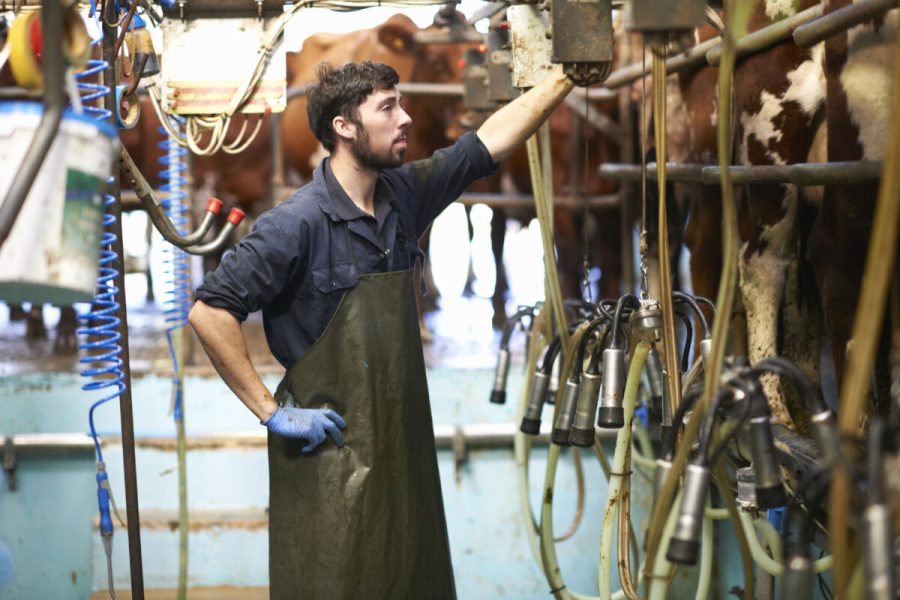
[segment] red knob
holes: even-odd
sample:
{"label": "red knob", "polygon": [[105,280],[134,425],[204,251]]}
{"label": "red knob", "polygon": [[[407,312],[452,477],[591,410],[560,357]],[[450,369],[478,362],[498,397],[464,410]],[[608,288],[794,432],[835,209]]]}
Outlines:
{"label": "red knob", "polygon": [[246,214],[244,211],[236,207],[232,208],[226,220],[236,226],[239,225],[241,221],[245,218]]}
{"label": "red knob", "polygon": [[32,48],[34,56],[40,61],[42,61],[43,45],[43,38],[41,26],[41,19],[39,14],[34,18],[33,18],[30,24],[30,35]]}
{"label": "red knob", "polygon": [[220,200],[216,198],[212,197],[208,201],[206,211],[211,213],[218,216],[220,210],[224,203]]}

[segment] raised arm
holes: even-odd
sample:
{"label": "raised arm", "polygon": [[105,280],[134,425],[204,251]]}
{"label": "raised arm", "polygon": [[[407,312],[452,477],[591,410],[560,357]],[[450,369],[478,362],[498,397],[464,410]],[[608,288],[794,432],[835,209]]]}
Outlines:
{"label": "raised arm", "polygon": [[477,135],[489,152],[494,162],[500,162],[535,132],[543,122],[572,89],[574,85],[563,72],[561,65],[556,65],[550,74],[534,87],[497,111],[483,123],[477,131]]}

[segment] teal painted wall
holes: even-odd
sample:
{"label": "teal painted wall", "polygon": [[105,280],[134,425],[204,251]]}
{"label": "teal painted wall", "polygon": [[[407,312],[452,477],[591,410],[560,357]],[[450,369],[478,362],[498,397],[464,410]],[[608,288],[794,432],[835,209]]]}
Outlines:
{"label": "teal painted wall", "polygon": [[[79,598],[106,587],[106,565],[98,534],[92,524],[96,510],[93,455],[23,460],[18,471],[20,491],[0,493],[0,537],[13,551],[18,570],[14,585],[0,592],[0,599]],[[526,540],[519,508],[516,465],[511,449],[470,451],[458,470],[451,451],[438,452],[458,593],[461,598],[547,598],[548,587]],[[81,377],[67,374],[30,374],[5,378],[0,384],[0,434],[86,432],[90,394],[80,391]],[[188,452],[188,492],[191,511],[246,511],[262,513],[267,505],[268,482],[265,449],[236,447]],[[265,585],[267,580],[267,529],[258,527],[206,528],[190,533],[190,585]],[[510,376],[509,403],[503,407],[487,403],[493,375],[490,370],[439,369],[428,372],[434,419],[437,424],[512,423],[521,383],[515,373]],[[607,487],[595,458],[588,456],[584,462],[587,491],[583,523],[574,537],[558,546],[560,564],[568,586],[581,593],[595,595],[600,517]],[[217,378],[192,377],[187,380],[185,400],[187,435],[258,430],[259,424]],[[171,451],[140,447],[137,452],[140,507],[142,511],[177,511],[176,455]],[[169,417],[170,381],[165,377],[147,375],[133,379],[133,396],[136,436],[173,436],[174,428]],[[165,528],[142,530],[145,587],[170,588],[177,584],[177,532]],[[558,534],[569,527],[576,507],[576,484],[570,453],[565,452],[556,477],[554,527]],[[127,538],[117,523],[114,545],[115,584],[120,590],[129,586]],[[124,503],[121,448],[113,443],[103,448],[115,499]],[[529,489],[533,507],[540,501],[547,448],[536,448],[532,454]],[[634,520],[639,532],[646,522],[648,483],[640,476],[635,478]],[[119,433],[118,406],[106,405],[96,410],[97,428],[102,433]],[[672,597],[693,597],[692,570],[682,569]],[[720,583],[723,590],[741,581],[726,559]],[[720,550],[726,556],[729,536],[725,532]],[[274,387],[278,378],[268,376],[265,383]]]}

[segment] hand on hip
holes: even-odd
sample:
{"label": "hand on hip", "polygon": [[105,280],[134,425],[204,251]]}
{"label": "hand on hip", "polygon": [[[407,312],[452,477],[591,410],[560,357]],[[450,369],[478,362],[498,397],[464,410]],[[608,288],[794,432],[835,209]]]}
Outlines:
{"label": "hand on hip", "polygon": [[308,409],[293,407],[283,407],[279,406],[268,420],[260,423],[274,433],[286,437],[303,439],[307,441],[306,445],[302,447],[301,451],[307,454],[311,453],[329,436],[339,448],[344,446],[344,438],[341,432],[347,425],[341,416],[331,409]]}

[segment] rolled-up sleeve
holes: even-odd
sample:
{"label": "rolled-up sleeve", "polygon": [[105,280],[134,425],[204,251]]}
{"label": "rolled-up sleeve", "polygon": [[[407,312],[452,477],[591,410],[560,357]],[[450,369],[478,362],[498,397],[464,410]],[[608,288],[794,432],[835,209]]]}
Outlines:
{"label": "rolled-up sleeve", "polygon": [[218,267],[213,271],[207,274],[202,285],[197,288],[195,298],[211,306],[227,310],[240,321],[244,321],[248,315],[268,305],[286,289],[288,281],[296,275],[297,265],[304,264],[302,255],[307,245],[303,239],[305,227],[271,211],[261,216],[254,225],[250,233],[237,243],[234,248],[225,253]]}
{"label": "rolled-up sleeve", "polygon": [[468,132],[453,145],[437,151],[429,158],[410,163],[397,170],[399,175],[398,184],[406,187],[399,197],[412,199],[413,205],[408,207],[415,219],[416,233],[419,237],[432,221],[453,202],[476,180],[494,174],[499,166],[493,162],[487,149],[474,132]]}

